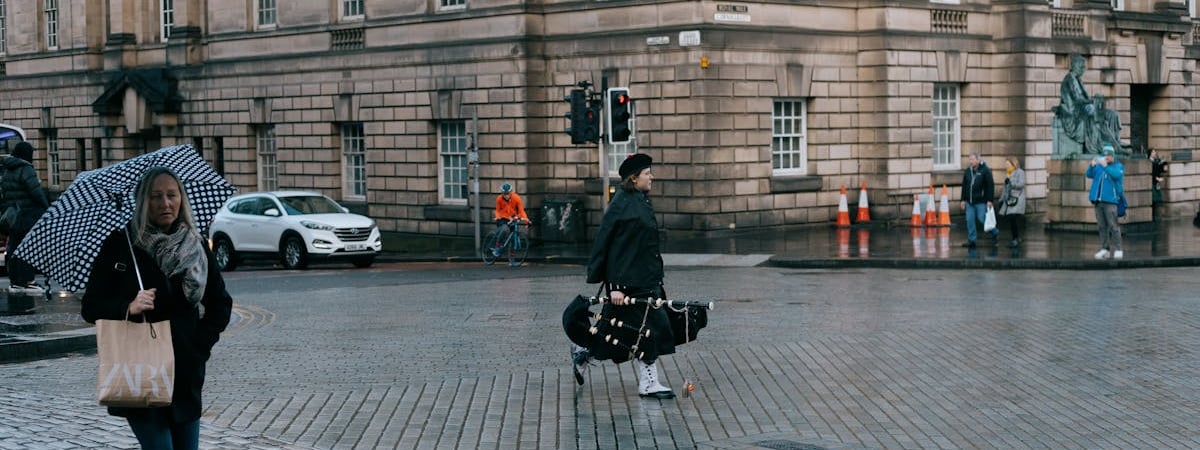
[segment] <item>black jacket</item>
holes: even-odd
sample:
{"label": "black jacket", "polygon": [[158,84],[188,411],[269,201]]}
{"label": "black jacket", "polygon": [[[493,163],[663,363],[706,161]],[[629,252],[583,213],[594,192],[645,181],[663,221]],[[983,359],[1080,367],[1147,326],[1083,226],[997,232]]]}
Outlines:
{"label": "black jacket", "polygon": [[962,186],[961,200],[969,204],[982,204],[994,201],[995,191],[993,177],[991,170],[984,161],[980,161],[977,167],[973,170],[969,165],[964,171]]}
{"label": "black jacket", "polygon": [[663,283],[663,263],[660,251],[658,228],[653,208],[647,195],[643,192],[620,190],[612,201],[603,217],[592,248],[587,270],[587,283],[608,282],[610,289],[614,286],[623,287],[656,288]]}
{"label": "black jacket", "polygon": [[4,175],[0,179],[0,187],[4,194],[4,202],[0,207],[0,211],[14,205],[20,208],[21,213],[15,229],[23,234],[39,219],[49,206],[48,199],[34,168],[29,162],[15,156],[9,155],[0,160]]}
{"label": "black jacket", "polygon": [[[131,316],[130,320],[141,321],[145,315],[153,322],[171,319],[171,332],[175,357],[175,387],[171,410],[174,422],[181,423],[199,419],[201,415],[201,392],[205,374],[205,366],[214,345],[230,320],[232,300],[226,289],[220,272],[210,252],[205,248],[209,267],[205,293],[201,301],[205,309],[205,318],[199,318],[199,311],[189,303],[184,296],[181,277],[168,279],[148,252],[134,246],[134,252],[145,289],[156,288],[155,309],[143,315]],[[92,268],[86,292],[82,301],[82,317],[91,324],[99,319],[124,320],[129,303],[136,297],[139,288],[137,278],[124,232],[119,230],[113,232],[105,242]],[[109,407],[109,414],[125,417],[147,413],[150,409]]]}

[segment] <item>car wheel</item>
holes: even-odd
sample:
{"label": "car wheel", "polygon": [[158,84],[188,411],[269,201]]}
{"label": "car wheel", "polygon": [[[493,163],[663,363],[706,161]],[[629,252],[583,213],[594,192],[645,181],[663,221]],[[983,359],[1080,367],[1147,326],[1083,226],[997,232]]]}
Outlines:
{"label": "car wheel", "polygon": [[282,246],[280,252],[281,261],[283,266],[288,269],[303,269],[307,267],[308,260],[306,247],[300,237],[293,235],[285,238]]}
{"label": "car wheel", "polygon": [[375,259],[375,255],[370,256],[356,257],[351,260],[354,266],[358,268],[367,268],[371,266]]}
{"label": "car wheel", "polygon": [[229,239],[223,236],[215,239],[213,251],[213,256],[220,271],[232,271],[236,269],[237,264],[236,253]]}

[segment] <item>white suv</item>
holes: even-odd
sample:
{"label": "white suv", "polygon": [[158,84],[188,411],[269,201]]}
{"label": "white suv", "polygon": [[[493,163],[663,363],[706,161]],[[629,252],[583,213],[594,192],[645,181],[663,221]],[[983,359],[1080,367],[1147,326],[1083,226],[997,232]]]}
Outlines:
{"label": "white suv", "polygon": [[221,270],[233,270],[242,259],[255,257],[278,258],[284,267],[290,269],[304,269],[312,258],[347,258],[357,267],[369,267],[382,249],[381,235],[373,220],[367,217],[351,213],[328,197],[314,192],[288,191],[245,193],[229,199],[216,215],[210,228],[210,237],[214,256]]}

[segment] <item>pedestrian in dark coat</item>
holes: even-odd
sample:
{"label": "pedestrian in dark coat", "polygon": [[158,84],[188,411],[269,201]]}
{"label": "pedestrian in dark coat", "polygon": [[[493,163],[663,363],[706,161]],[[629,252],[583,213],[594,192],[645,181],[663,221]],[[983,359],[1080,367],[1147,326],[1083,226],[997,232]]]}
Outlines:
{"label": "pedestrian in dark coat", "polygon": [[49,207],[48,199],[35,170],[32,164],[34,148],[27,142],[16,143],[13,153],[0,160],[0,164],[3,168],[3,175],[0,179],[0,187],[4,194],[4,200],[0,208],[0,213],[10,208],[16,208],[17,212],[8,234],[6,262],[10,284],[14,290],[21,289],[27,291],[36,290],[39,295],[41,290],[34,285],[35,271],[33,267],[13,255],[14,251],[35,223]]}
{"label": "pedestrian in dark coat", "polygon": [[[639,396],[664,399],[674,398],[674,393],[659,382],[656,361],[659,356],[674,353],[675,342],[667,313],[661,308],[649,308],[644,305],[632,305],[630,298],[665,298],[663,287],[663,263],[660,251],[658,226],[648,194],[653,178],[650,167],[653,160],[646,154],[635,154],[625,160],[618,169],[623,183],[603,217],[593,244],[587,270],[587,283],[602,283],[612,302],[604,305],[602,313],[603,317],[614,317],[638,330],[643,325],[651,331],[650,345],[642,345],[636,350],[643,355],[634,360],[639,376]],[[603,346],[592,353],[599,359],[611,359],[618,363],[628,360],[629,354],[627,350],[610,346]]]}
{"label": "pedestrian in dark coat", "polygon": [[[987,210],[993,208],[994,190],[994,183],[991,170],[981,158],[979,153],[970,153],[970,164],[964,171],[962,185],[961,201],[966,217],[967,241],[962,246],[975,248],[977,235],[976,228],[979,224],[984,222]],[[986,232],[991,238],[993,246],[997,244],[999,232],[997,228]]]}
{"label": "pedestrian in dark coat", "polygon": [[[198,449],[201,394],[205,376],[205,368],[213,347],[230,321],[232,301],[216,263],[195,226],[187,199],[176,175],[166,167],[148,169],[137,187],[135,215],[128,230],[116,230],[108,237],[94,263],[82,304],[82,317],[91,324],[100,319],[156,322],[170,319],[175,361],[175,378],[172,405],[158,408],[109,408],[110,414],[126,418],[143,449]],[[143,287],[139,287],[139,272]]]}

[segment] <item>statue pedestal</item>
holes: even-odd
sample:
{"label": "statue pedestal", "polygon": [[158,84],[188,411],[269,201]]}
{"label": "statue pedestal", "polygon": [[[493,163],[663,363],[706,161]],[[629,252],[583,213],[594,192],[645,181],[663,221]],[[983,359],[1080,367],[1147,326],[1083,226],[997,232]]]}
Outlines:
{"label": "statue pedestal", "polygon": [[[1046,230],[1053,230],[1096,232],[1096,222],[1094,208],[1088,199],[1091,180],[1084,175],[1090,163],[1090,159],[1052,159],[1047,162],[1047,189]],[[1153,230],[1151,182],[1151,163],[1145,159],[1121,160],[1126,170],[1123,183],[1128,204],[1127,215],[1119,220],[1124,233]]]}

